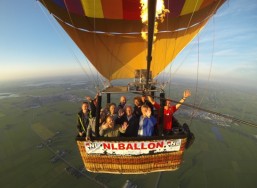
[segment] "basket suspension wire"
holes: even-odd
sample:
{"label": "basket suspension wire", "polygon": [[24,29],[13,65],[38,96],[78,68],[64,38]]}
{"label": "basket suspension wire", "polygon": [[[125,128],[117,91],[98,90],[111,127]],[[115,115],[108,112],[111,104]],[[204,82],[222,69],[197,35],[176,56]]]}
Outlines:
{"label": "basket suspension wire", "polygon": [[[186,29],[184,31],[183,36],[185,36],[186,35],[188,30],[193,17],[198,3],[198,0],[197,0],[195,4],[194,9],[190,18],[187,25]],[[174,56],[176,44],[177,42],[177,40],[175,40],[175,42],[172,54],[174,54],[171,56]],[[171,73],[172,64],[171,62],[169,69],[170,67],[170,71]],[[169,85],[169,95],[171,91],[170,90],[171,90],[171,86]],[[171,76],[173,75],[169,74],[169,80],[171,80]],[[178,33],[177,34],[178,36]],[[165,85],[166,87],[166,84]]]}
{"label": "basket suspension wire", "polygon": [[100,113],[101,109],[102,97],[101,93],[97,96],[97,100],[96,115],[95,130],[96,137],[99,137],[99,130],[100,122],[99,124],[100,120]]}
{"label": "basket suspension wire", "polygon": [[[190,19],[188,23],[188,25],[185,30],[184,35],[186,35],[188,29],[191,21],[194,15],[196,6],[198,4],[198,0],[197,1],[194,8],[193,14],[192,14]],[[215,14],[218,6],[220,5],[221,1],[222,0],[219,0],[219,4],[218,2],[210,17],[214,17],[213,15]],[[183,62],[179,63],[179,65],[177,69],[176,69],[174,73],[176,73],[182,65],[185,60],[188,56],[189,54],[181,61]],[[170,82],[172,78],[172,77],[171,73],[169,79],[166,83],[163,88],[166,88],[166,84]],[[169,67],[170,71],[168,72],[171,72],[172,64],[174,63],[170,63],[170,69]],[[190,49],[191,52],[192,48],[193,50],[195,46],[193,44]],[[170,84],[169,86],[169,94],[170,92]],[[176,39],[175,41],[175,46],[176,44]],[[213,60],[213,57],[212,58]],[[173,75],[174,77],[174,74]]]}
{"label": "basket suspension wire", "polygon": [[159,126],[159,134],[160,136],[163,132],[164,122],[164,113],[165,99],[165,95],[164,91],[160,93],[160,110],[159,115],[160,113]]}
{"label": "basket suspension wire", "polygon": [[[200,103],[199,103],[198,107],[200,107],[201,104],[206,95],[207,95],[209,84],[211,73],[213,60],[214,50],[215,33],[215,21],[213,17],[214,28],[213,26],[214,33],[213,35],[212,52],[211,63],[209,71],[208,78],[207,88],[205,94],[202,98]],[[198,37],[198,43],[197,41],[198,49],[198,57],[197,72],[197,76],[196,93],[197,93],[198,82],[199,68],[199,35]],[[190,124],[191,126],[193,116],[196,112],[195,109],[192,113],[190,120]],[[167,82],[168,84],[171,79],[171,75],[170,73],[170,78],[168,82]],[[193,14],[190,19],[189,24],[190,24]],[[184,34],[186,34],[188,27],[187,28]],[[211,14],[214,15],[215,13],[215,11]],[[169,93],[170,91],[170,84],[169,86]],[[171,67],[170,65],[170,69],[171,71]],[[164,89],[166,86],[165,84]],[[217,6],[216,8],[214,10],[216,10]],[[218,4],[217,5],[218,7]]]}
{"label": "basket suspension wire", "polygon": [[[96,19],[95,21],[96,13],[96,3],[94,0],[94,14],[93,25],[94,31],[96,28]],[[97,70],[96,73],[96,78],[97,76],[96,81],[97,81],[96,84],[96,89],[98,93],[99,89],[99,75]],[[93,34],[94,40],[94,46],[97,46],[95,45],[96,43],[96,33]],[[94,62],[96,58],[96,49],[94,52]]]}
{"label": "basket suspension wire", "polygon": [[[165,43],[165,49],[167,50],[163,51],[166,53],[164,53],[165,59],[166,61],[167,57],[168,52],[167,54],[168,50],[168,40],[166,40]],[[167,16],[165,19],[167,23],[166,26],[166,30],[168,30],[169,21],[169,17]],[[166,76],[164,73],[162,77],[162,82],[164,82]],[[168,10],[170,10],[170,3],[168,0]],[[170,42],[169,43],[170,45]]]}
{"label": "basket suspension wire", "polygon": [[[105,80],[106,82],[105,78],[103,78],[95,67],[93,65],[94,70],[95,68],[96,76],[96,85],[95,87],[98,94],[100,91],[100,83],[101,83],[103,87],[107,87],[105,85]],[[96,29],[96,3],[94,0],[94,13],[93,26],[95,32]],[[96,45],[96,38],[99,36],[96,36],[100,33],[94,32],[93,36],[94,38],[94,42]],[[95,50],[94,61],[96,60],[96,52]]]}
{"label": "basket suspension wire", "polygon": [[[213,31],[212,44],[212,48],[211,59],[209,71],[208,76],[208,81],[207,81],[205,89],[204,94],[201,98],[200,103],[199,101],[198,107],[200,107],[203,101],[206,97],[209,91],[209,86],[211,74],[213,61],[214,55],[215,38],[215,21],[214,16],[212,17],[213,23],[213,28],[212,26]],[[194,110],[191,117],[190,122],[189,124],[191,125],[193,117],[194,114],[197,113],[198,110],[196,110],[198,109]],[[198,49],[198,58],[199,56],[199,47]],[[199,62],[199,57],[198,59],[198,64]]]}
{"label": "basket suspension wire", "polygon": [[[58,27],[55,25],[54,24],[50,19],[42,8],[43,7],[39,5],[40,8],[42,12],[43,12],[50,24],[54,30],[58,35],[64,42],[66,47],[72,54],[76,62],[79,66],[80,68],[88,78],[90,81],[91,79],[91,83],[95,83],[95,81],[94,77],[91,77],[88,72],[86,68],[84,68],[81,62],[76,54],[72,48],[71,45],[69,45],[67,40],[66,40],[64,36],[60,30],[57,30]],[[87,64],[90,72],[92,76],[93,71],[91,69],[89,65],[89,61],[86,59]],[[53,17],[63,22],[63,21],[57,18],[53,13],[49,12]],[[72,18],[71,20],[70,14],[68,11],[69,16],[71,23],[73,23]],[[42,0],[42,2],[46,8],[46,6],[44,0]],[[66,3],[65,4],[67,11],[68,9]],[[39,4],[39,0],[36,0],[38,3]]]}
{"label": "basket suspension wire", "polygon": [[[113,155],[91,155],[86,153],[84,142],[86,141],[77,141],[80,151],[85,166],[88,171],[100,173],[128,174],[144,174],[153,172],[168,171],[173,171],[179,168],[182,162],[183,154],[187,140],[187,138],[185,135],[179,139],[181,139],[181,145],[178,151],[160,153],[158,154],[150,154],[137,156]],[[163,107],[165,103],[165,95],[163,91],[160,95],[161,102]],[[101,94],[98,97],[98,105],[101,104]],[[111,143],[120,143],[120,139],[115,141],[111,141]],[[96,108],[100,109],[100,105]],[[99,111],[96,113],[99,115]],[[96,127],[96,132],[98,132],[97,129]],[[97,137],[95,141],[97,142]]]}
{"label": "basket suspension wire", "polygon": [[[84,164],[87,170],[93,172],[102,173],[125,174],[144,174],[153,172],[168,171],[173,171],[178,169],[182,163],[183,154],[187,140],[187,138],[185,135],[177,139],[181,139],[181,143],[179,151],[166,152],[157,154],[151,154],[135,156],[131,155],[126,156],[124,155],[95,155],[87,154],[85,147],[84,141],[77,141]],[[165,96],[163,91],[160,98],[164,107],[165,101]],[[111,141],[111,143],[118,143],[121,141],[119,140]],[[99,105],[101,101],[101,95],[99,95],[98,101]],[[95,141],[97,142],[97,137]]]}
{"label": "basket suspension wire", "polygon": [[[257,128],[257,124],[255,123],[243,120],[227,115],[217,112],[213,111],[198,107],[198,106],[193,105],[185,103],[180,103],[179,101],[168,99],[167,98],[164,100],[169,101],[179,104],[195,109],[202,111],[207,112],[211,114],[212,114],[232,120],[236,122],[241,123],[245,125],[251,126],[252,127]],[[161,98],[156,96],[155,97],[155,98],[159,98],[161,101]]]}
{"label": "basket suspension wire", "polygon": [[[148,21],[149,19],[148,28],[148,44],[147,65],[147,72],[146,87],[148,93],[149,87],[149,80],[150,68],[152,57],[151,53],[152,53],[153,34],[155,17],[154,16],[155,14],[156,0],[152,1],[148,0],[148,8],[149,6],[148,15]],[[96,171],[100,171],[105,169],[107,164],[107,170],[110,169],[115,172],[115,171],[122,172],[126,170],[129,170],[126,172],[130,173],[131,169],[126,169],[124,164],[119,162],[124,160],[125,156],[115,156],[115,162],[114,162],[112,157],[107,155],[100,158],[106,158],[106,160],[110,160],[113,162],[108,162],[108,163],[104,160],[100,161],[99,164],[102,167],[94,167],[95,172]],[[142,158],[143,165],[141,164],[137,165],[139,169],[136,169],[135,173],[144,172],[150,172],[154,170],[163,170],[163,163],[156,163],[160,166],[157,169],[152,166],[154,160],[164,160],[159,156],[161,155],[150,155],[148,156],[141,156],[138,158]],[[101,96],[99,95],[98,97],[98,101],[96,123],[96,131],[99,135],[99,120],[100,116],[101,100]],[[164,92],[160,92],[161,106],[161,111],[160,115],[162,116],[161,120],[163,121],[163,114],[165,102],[165,96]],[[179,150],[178,152],[173,152],[175,155],[173,158],[177,158],[176,155],[178,153],[179,157],[178,156],[179,160],[178,165],[173,166],[172,168],[176,169],[181,162],[183,152],[182,154]],[[170,156],[170,154],[164,153],[163,155],[167,157],[168,156]],[[182,147],[182,152],[184,149],[184,147]],[[146,168],[143,169],[142,166]],[[167,166],[164,168],[168,168]],[[93,164],[96,165],[96,163]],[[134,167],[134,165],[131,166]],[[152,14],[149,13],[151,12]]]}
{"label": "basket suspension wire", "polygon": [[171,75],[171,71],[173,63],[170,63],[169,68],[169,72],[168,72],[169,74],[168,81],[165,82],[163,88],[164,90],[167,86],[168,83],[170,85],[168,85],[169,90],[168,88],[169,93],[168,91],[169,96],[171,92],[170,89],[171,91],[171,86],[169,83],[170,83],[172,79],[173,79],[184,63],[188,58],[191,53],[193,49],[195,49],[197,44],[195,43],[194,42],[191,46],[187,46],[188,52],[178,64],[178,65],[175,70],[174,70],[172,74]]}
{"label": "basket suspension wire", "polygon": [[[198,94],[198,90],[199,84],[198,86],[199,82],[199,66],[200,62],[199,51],[200,51],[199,44],[199,36],[197,36],[197,53],[198,51],[197,56],[197,67],[196,80],[195,91],[195,95],[193,103],[194,106],[196,106],[196,99]],[[195,113],[195,109],[194,108],[191,114],[190,121],[190,125],[192,124],[192,120]]]}

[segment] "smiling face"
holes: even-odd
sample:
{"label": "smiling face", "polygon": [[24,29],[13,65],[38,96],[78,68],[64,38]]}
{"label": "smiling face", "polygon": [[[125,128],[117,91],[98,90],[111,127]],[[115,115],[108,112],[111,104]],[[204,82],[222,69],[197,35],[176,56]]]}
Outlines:
{"label": "smiling face", "polygon": [[107,123],[109,128],[113,128],[114,127],[114,123],[112,117],[108,116],[110,117],[107,117],[106,121],[106,125]]}
{"label": "smiling face", "polygon": [[88,106],[88,103],[83,103],[81,107],[81,108],[83,112],[83,113],[87,112],[89,104]]}
{"label": "smiling face", "polygon": [[141,106],[142,102],[140,97],[136,97],[135,96],[134,101],[135,106]]}
{"label": "smiling face", "polygon": [[115,112],[115,105],[111,105],[109,109],[111,114],[114,114]]}
{"label": "smiling face", "polygon": [[121,96],[120,99],[120,103],[123,105],[127,104],[126,103],[126,97],[125,96]]}
{"label": "smiling face", "polygon": [[146,116],[148,111],[148,107],[144,105],[141,107],[141,109],[142,115],[145,116]]}
{"label": "smiling face", "polygon": [[131,116],[133,111],[132,112],[132,107],[131,106],[127,106],[126,109],[126,114],[127,116]]}
{"label": "smiling face", "polygon": [[166,106],[169,107],[171,106],[171,101],[167,100],[166,102]]}

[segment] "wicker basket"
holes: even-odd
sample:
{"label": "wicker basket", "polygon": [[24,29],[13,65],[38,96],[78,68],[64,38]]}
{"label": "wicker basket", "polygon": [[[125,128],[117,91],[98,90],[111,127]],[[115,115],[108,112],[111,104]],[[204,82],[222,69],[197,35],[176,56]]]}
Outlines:
{"label": "wicker basket", "polygon": [[[136,155],[120,155],[104,153],[100,154],[92,154],[87,153],[86,149],[86,145],[91,144],[98,141],[94,140],[93,142],[85,141],[81,141],[77,140],[77,144],[83,161],[85,166],[88,171],[100,173],[128,174],[142,174],[161,171],[173,171],[178,169],[181,164],[187,138],[180,138],[180,145],[178,150],[169,152],[165,151],[157,153],[152,152],[146,154]],[[117,140],[115,141],[105,141],[113,144],[121,142]],[[163,138],[166,141],[172,141],[177,140],[171,138],[167,139]],[[140,144],[146,141],[143,140],[137,140],[136,142]],[[158,141],[162,141],[159,138]],[[132,142],[131,140],[127,142]]]}

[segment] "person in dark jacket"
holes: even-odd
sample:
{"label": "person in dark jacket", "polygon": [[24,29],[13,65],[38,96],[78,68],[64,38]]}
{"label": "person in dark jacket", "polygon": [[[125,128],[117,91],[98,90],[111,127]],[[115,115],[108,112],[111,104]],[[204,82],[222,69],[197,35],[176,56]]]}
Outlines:
{"label": "person in dark jacket", "polygon": [[138,118],[142,115],[141,108],[143,102],[142,101],[141,97],[139,96],[138,96],[134,98],[134,109],[133,114]]}
{"label": "person in dark jacket", "polygon": [[[81,106],[81,110],[78,112],[77,117],[77,123],[78,137],[86,137],[87,135],[87,129],[91,118],[95,117],[96,113],[96,106],[94,104],[93,100],[90,100],[90,103],[86,102],[83,102]],[[91,111],[89,108],[90,105]]]}
{"label": "person in dark jacket", "polygon": [[88,102],[83,102],[81,106],[81,110],[78,112],[77,117],[77,124],[78,136],[81,137],[85,137],[86,135],[87,127],[89,123],[90,113],[91,115],[90,109],[89,111],[89,106]]}
{"label": "person in dark jacket", "polygon": [[133,111],[131,106],[126,106],[125,110],[125,114],[122,118],[122,120],[123,120],[121,124],[123,124],[123,122],[127,122],[128,126],[125,132],[125,133],[120,134],[120,136],[127,137],[137,137],[139,125],[139,118],[137,116],[133,115]]}
{"label": "person in dark jacket", "polygon": [[126,104],[127,100],[125,96],[121,96],[120,98],[120,102],[118,106],[118,109],[124,109]]}

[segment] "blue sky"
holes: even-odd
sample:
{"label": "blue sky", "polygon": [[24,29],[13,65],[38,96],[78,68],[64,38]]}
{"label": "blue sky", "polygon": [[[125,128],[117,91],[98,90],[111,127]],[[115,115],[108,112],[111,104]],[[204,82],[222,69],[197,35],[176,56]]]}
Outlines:
{"label": "blue sky", "polygon": [[[2,0],[0,3],[0,21],[1,25],[0,34],[0,81],[31,78],[38,77],[45,77],[63,75],[81,75],[85,74],[80,65],[88,70],[87,60],[83,55],[57,24],[51,16],[42,7],[36,0]],[[232,82],[246,83],[250,85],[256,85],[257,79],[257,0],[232,0],[225,3],[212,20],[210,20],[207,26],[193,42],[179,55],[171,66],[174,77],[184,75],[192,77],[196,77],[197,65],[198,67],[199,78],[207,79],[211,67],[211,80],[226,80]],[[199,58],[198,55],[198,38],[199,40]],[[170,70],[169,66],[166,70]]]}

